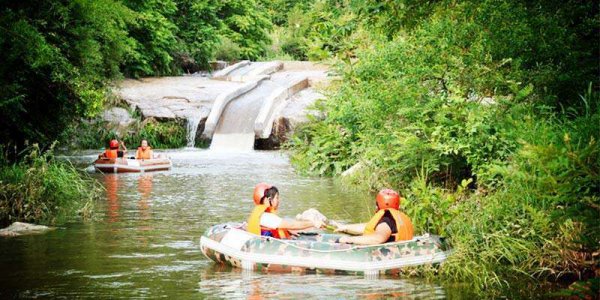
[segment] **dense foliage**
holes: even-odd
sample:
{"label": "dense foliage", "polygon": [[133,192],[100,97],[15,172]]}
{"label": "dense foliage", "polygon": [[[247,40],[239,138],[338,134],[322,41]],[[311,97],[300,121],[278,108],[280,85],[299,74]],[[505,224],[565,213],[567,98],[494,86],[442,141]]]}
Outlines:
{"label": "dense foliage", "polygon": [[[558,278],[570,280],[592,276],[598,271],[597,257],[600,226],[595,219],[600,213],[600,156],[598,145],[600,134],[600,96],[598,92],[598,8],[591,3],[539,1],[528,2],[491,0],[478,2],[441,1],[404,19],[395,13],[404,5],[417,5],[420,1],[398,1],[398,10],[382,5],[380,14],[372,15],[365,24],[358,22],[351,32],[369,31],[368,45],[354,44],[355,59],[343,48],[319,47],[346,62],[337,68],[342,80],[332,88],[331,97],[322,105],[327,118],[306,125],[291,142],[295,164],[305,171],[323,175],[338,175],[356,164],[356,171],[349,179],[374,190],[384,187],[399,188],[406,197],[403,207],[414,219],[417,228],[423,231],[449,236],[456,252],[440,271],[448,278],[471,282],[480,288],[494,288],[533,278]],[[319,0],[319,9],[308,13],[323,15],[329,10],[339,12],[333,23],[321,17],[322,22],[339,25],[344,17],[359,12],[363,4],[342,6]]]}
{"label": "dense foliage", "polygon": [[[18,163],[7,163],[3,156],[0,162],[0,226],[5,226],[11,222],[18,221],[52,224],[60,223],[69,220],[76,213],[83,217],[89,217],[93,208],[93,202],[100,194],[101,189],[97,182],[86,176],[81,175],[73,166],[66,162],[57,161],[54,157],[52,148],[42,153],[36,144],[29,149],[27,156]],[[2,149],[2,157],[7,149]]]}
{"label": "dense foliage", "polygon": [[110,0],[95,1],[4,1],[0,9],[0,62],[0,139],[4,142],[12,142],[21,145],[27,140],[47,145],[51,143],[64,128],[80,117],[98,112],[105,97],[104,85],[107,78],[118,75],[120,62],[128,52],[128,46],[131,41],[125,29],[125,24],[131,17],[131,12],[120,3]]}

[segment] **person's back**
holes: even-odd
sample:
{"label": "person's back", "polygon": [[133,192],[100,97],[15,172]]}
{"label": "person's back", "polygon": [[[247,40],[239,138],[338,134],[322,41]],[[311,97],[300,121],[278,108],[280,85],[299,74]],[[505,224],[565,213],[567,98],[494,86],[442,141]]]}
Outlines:
{"label": "person's back", "polygon": [[116,140],[111,140],[109,144],[109,149],[106,149],[102,155],[107,158],[112,159],[116,159],[120,157],[124,157],[124,153],[126,152],[126,149],[123,143],[121,141],[121,146],[122,144],[124,149],[123,151],[119,150],[119,142]]}
{"label": "person's back", "polygon": [[362,234],[361,236],[349,237],[342,237],[339,241],[343,243],[352,243],[366,245],[379,244],[399,241],[410,240],[413,238],[414,230],[412,223],[407,215],[399,211],[400,201],[399,194],[392,190],[386,189],[381,191],[377,196],[376,202],[378,210],[368,223],[342,225],[338,225],[337,232],[347,232],[353,234]]}
{"label": "person's back", "polygon": [[377,223],[376,226],[383,223],[387,224],[391,228],[391,233],[390,237],[386,241],[386,243],[390,242],[406,240],[411,240],[413,236],[413,228],[412,223],[408,217],[403,213],[399,211],[385,210],[383,214]]}

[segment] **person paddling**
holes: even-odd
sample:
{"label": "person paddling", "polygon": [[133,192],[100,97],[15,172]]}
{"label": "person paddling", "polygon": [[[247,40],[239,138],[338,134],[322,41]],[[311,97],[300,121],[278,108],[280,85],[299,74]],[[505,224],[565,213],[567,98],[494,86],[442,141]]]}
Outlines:
{"label": "person paddling", "polygon": [[[109,149],[105,150],[105,151],[101,156],[106,158],[113,159],[114,159],[125,156],[127,152],[127,149],[124,144],[123,141],[119,141],[115,139],[114,139],[109,142]],[[119,146],[122,146],[123,150],[122,149],[121,151]]]}
{"label": "person paddling", "polygon": [[339,243],[347,243],[365,245],[381,244],[391,242],[409,240],[413,239],[413,225],[409,218],[403,213],[399,211],[400,203],[400,196],[396,191],[389,189],[384,189],[379,192],[376,199],[377,212],[368,223],[352,224],[343,225],[337,224],[336,232],[344,232],[352,234],[363,234],[359,236],[344,236],[339,239]]}
{"label": "person paddling", "polygon": [[141,146],[137,149],[135,157],[137,159],[150,159],[154,158],[153,155],[153,151],[151,147],[147,144],[149,143],[145,139],[141,141]]}
{"label": "person paddling", "polygon": [[324,225],[322,221],[285,220],[275,214],[280,203],[280,197],[278,189],[274,186],[269,185],[265,183],[259,183],[254,190],[254,201],[256,205],[251,214],[248,220],[247,231],[257,235],[268,236],[283,239],[288,239],[291,235],[289,230],[300,230],[314,227],[319,228]]}

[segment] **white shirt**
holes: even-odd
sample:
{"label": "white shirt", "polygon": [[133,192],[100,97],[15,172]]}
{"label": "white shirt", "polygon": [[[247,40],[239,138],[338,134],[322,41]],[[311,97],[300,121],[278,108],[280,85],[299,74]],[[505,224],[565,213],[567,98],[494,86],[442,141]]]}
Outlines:
{"label": "white shirt", "polygon": [[272,213],[268,213],[266,212],[261,215],[260,220],[260,224],[261,226],[269,228],[274,229],[278,228],[281,224],[283,220],[282,218]]}

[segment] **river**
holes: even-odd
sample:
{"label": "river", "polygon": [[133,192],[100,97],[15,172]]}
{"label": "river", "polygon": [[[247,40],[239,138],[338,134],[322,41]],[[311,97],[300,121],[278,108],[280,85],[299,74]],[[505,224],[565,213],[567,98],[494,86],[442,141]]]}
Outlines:
{"label": "river", "polygon": [[[280,274],[263,274],[218,266],[205,258],[199,249],[199,238],[206,228],[217,223],[245,220],[254,206],[251,198],[254,185],[259,182],[268,182],[277,186],[281,193],[280,215],[291,217],[309,208],[316,208],[332,219],[347,221],[366,221],[373,210],[373,202],[367,195],[351,191],[335,183],[330,179],[301,177],[295,173],[285,153],[276,151],[256,151],[245,153],[219,153],[207,150],[187,149],[162,152],[172,157],[173,165],[172,171],[141,174],[91,174],[106,187],[105,197],[98,203],[94,218],[88,222],[74,221],[46,234],[0,239],[0,298],[159,298],[260,299],[264,298],[293,299],[380,299],[400,297],[417,299],[443,299],[457,294],[457,290],[421,280],[390,278],[368,279],[361,276]],[[93,162],[94,154],[86,153],[68,157],[76,164]]]}

